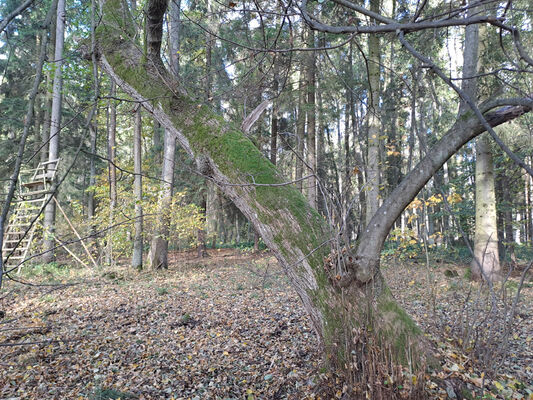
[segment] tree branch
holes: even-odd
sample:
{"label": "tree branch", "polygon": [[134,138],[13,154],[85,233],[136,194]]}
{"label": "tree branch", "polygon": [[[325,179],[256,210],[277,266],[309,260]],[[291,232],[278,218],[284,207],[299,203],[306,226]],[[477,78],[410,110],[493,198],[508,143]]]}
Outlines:
{"label": "tree branch", "polygon": [[34,1],[35,0],[26,0],[11,13],[7,16],[1,21],[0,22],[0,33],[4,31],[4,30],[10,22],[25,10],[29,7],[31,6]]}
{"label": "tree branch", "polygon": [[309,14],[306,7],[307,0],[302,0],[301,12],[303,17],[306,22],[312,29],[324,32],[338,34],[344,34],[348,33],[357,34],[370,34],[387,33],[400,31],[407,32],[412,32],[429,29],[433,29],[454,26],[462,26],[474,24],[487,23],[495,24],[504,21],[500,18],[488,16],[478,16],[466,18],[458,18],[442,19],[434,21],[427,21],[400,23],[394,20],[384,17],[379,14],[370,11],[365,8],[343,0],[334,0],[336,2],[372,18],[379,22],[385,23],[384,25],[354,26],[333,26],[322,23],[314,16]]}

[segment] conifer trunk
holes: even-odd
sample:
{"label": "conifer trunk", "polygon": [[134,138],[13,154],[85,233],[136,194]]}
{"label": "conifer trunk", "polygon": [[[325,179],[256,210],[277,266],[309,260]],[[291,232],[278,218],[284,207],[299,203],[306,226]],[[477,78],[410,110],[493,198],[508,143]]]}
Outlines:
{"label": "conifer trunk", "polygon": [[[57,7],[56,32],[55,51],[54,58],[55,68],[53,85],[52,104],[50,128],[49,149],[47,170],[52,173],[57,167],[57,162],[55,162],[59,157],[59,142],[61,127],[62,87],[62,72],[65,24],[65,0],[58,0]],[[44,211],[44,236],[45,234],[43,262],[49,263],[55,260],[54,245],[55,247],[55,228],[56,206],[55,201],[50,201],[47,205]]]}
{"label": "conifer trunk", "polygon": [[135,206],[134,235],[133,244],[132,267],[138,270],[141,270],[143,266],[143,220],[142,197],[142,156],[141,152],[142,146],[142,127],[141,108],[140,104],[135,112],[134,134],[133,143],[134,177],[134,194]]}

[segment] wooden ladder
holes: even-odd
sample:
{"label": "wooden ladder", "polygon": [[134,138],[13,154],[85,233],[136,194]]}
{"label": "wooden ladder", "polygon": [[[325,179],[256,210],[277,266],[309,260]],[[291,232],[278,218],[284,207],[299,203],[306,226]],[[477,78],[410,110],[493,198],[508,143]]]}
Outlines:
{"label": "wooden ladder", "polygon": [[13,202],[13,208],[4,235],[4,239],[2,245],[2,251],[5,266],[14,266],[21,265],[27,258],[33,239],[36,225],[36,221],[43,210],[46,203],[53,194],[52,190],[52,186],[58,167],[59,159],[39,163],[37,168],[20,171],[16,196]]}

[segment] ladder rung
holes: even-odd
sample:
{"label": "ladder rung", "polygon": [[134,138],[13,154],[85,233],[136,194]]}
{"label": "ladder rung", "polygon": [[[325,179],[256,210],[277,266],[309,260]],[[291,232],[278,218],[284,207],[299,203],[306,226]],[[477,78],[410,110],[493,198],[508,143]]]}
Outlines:
{"label": "ladder rung", "polygon": [[[40,202],[44,202],[45,198],[39,198],[37,199],[27,199],[29,200],[23,199],[19,199],[14,202],[18,203],[27,203]],[[19,196],[21,196],[20,194]]]}
{"label": "ladder rung", "polygon": [[41,185],[44,185],[46,182],[43,180],[39,181],[33,181],[22,183],[21,182],[21,186],[26,187]]}
{"label": "ladder rung", "polygon": [[25,214],[23,215],[15,215],[14,214],[13,219],[25,219],[25,218],[27,219],[33,217],[38,214]]}
{"label": "ladder rung", "polygon": [[10,227],[19,226],[28,226],[30,225],[29,221],[28,223],[23,223],[9,224]]}
{"label": "ladder rung", "polygon": [[8,232],[5,234],[6,236],[9,235],[22,235],[30,232],[28,231],[16,231],[14,232]]}
{"label": "ladder rung", "polygon": [[20,196],[24,197],[27,196],[32,196],[46,194],[51,193],[51,191],[49,190],[37,190],[39,191],[27,192],[20,193]]}
{"label": "ladder rung", "polygon": [[41,162],[40,165],[42,166],[53,163],[58,163],[56,162],[60,161],[60,158],[56,158],[58,159],[50,160],[45,162]]}
{"label": "ladder rung", "polygon": [[23,256],[11,256],[10,255],[9,260],[20,259],[25,259],[25,257]]}
{"label": "ladder rung", "polygon": [[4,243],[22,243],[30,240],[28,239],[30,238],[25,238],[21,239],[10,239],[4,240]]}
{"label": "ladder rung", "polygon": [[[8,245],[6,245],[7,240],[4,244],[5,249],[3,250],[12,251],[12,250],[19,251],[24,251],[28,246],[27,240],[25,244],[21,243],[20,245],[17,245],[17,243]],[[17,247],[12,247],[12,246],[16,246]],[[12,241],[11,243],[13,243]]]}

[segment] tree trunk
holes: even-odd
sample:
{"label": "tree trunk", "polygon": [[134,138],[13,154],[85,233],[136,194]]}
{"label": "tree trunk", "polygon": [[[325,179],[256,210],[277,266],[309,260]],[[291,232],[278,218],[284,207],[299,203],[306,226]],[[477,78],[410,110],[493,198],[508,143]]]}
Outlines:
{"label": "tree trunk", "polygon": [[207,193],[206,208],[207,206],[206,214],[207,222],[206,220],[208,238],[209,236],[211,243],[210,247],[215,250],[217,241],[219,214],[224,211],[220,207],[221,203],[217,187],[211,182],[207,182]]}
{"label": "tree trunk", "polygon": [[179,65],[181,38],[180,32],[181,26],[180,10],[181,8],[181,0],[178,0],[170,2],[170,7],[169,18],[170,22],[169,33],[169,43],[170,61],[171,71],[175,77],[179,77]]}
{"label": "tree trunk", "polygon": [[[315,175],[317,171],[316,164],[316,116],[315,101],[316,79],[316,69],[315,60],[316,56],[314,51],[311,51],[307,56],[306,76],[307,90],[307,105],[306,109],[307,113],[307,162],[312,171],[308,173],[312,175],[308,180],[308,185],[307,197],[311,207],[316,209],[317,201],[317,180]],[[315,47],[314,32],[310,29],[308,29],[307,45],[312,48]]]}
{"label": "tree trunk", "polygon": [[[277,155],[278,147],[277,143],[278,135],[278,130],[279,126],[278,115],[279,110],[278,107],[278,98],[274,98],[272,106],[271,125],[270,155],[270,160],[275,166],[277,162]],[[275,73],[273,89],[274,96],[278,96],[279,84],[277,74]],[[277,68],[275,65],[275,71]]]}
{"label": "tree trunk", "polygon": [[[65,21],[65,0],[58,0],[57,7],[55,52],[54,56],[55,68],[52,99],[52,104],[50,128],[49,149],[48,159],[50,163],[46,166],[48,171],[54,171],[57,167],[56,161],[59,156],[59,142],[61,118],[62,98],[62,73]],[[49,263],[55,260],[54,248],[55,244],[55,224],[56,206],[54,201],[50,201],[47,205],[44,211],[44,233],[45,237],[43,262]]]}
{"label": "tree trunk", "polygon": [[474,259],[471,265],[472,271],[474,276],[479,279],[487,279],[491,281],[498,278],[500,270],[497,225],[495,191],[493,165],[490,143],[490,138],[485,134],[477,139],[476,144],[476,214],[474,248]]}
{"label": "tree trunk", "polygon": [[[101,65],[111,73],[125,92],[144,105],[163,126],[176,134],[177,140],[187,154],[195,160],[199,172],[209,176],[248,218],[276,257],[298,293],[323,346],[327,363],[351,377],[368,378],[369,368],[402,362],[417,367],[423,355],[420,351],[423,346],[422,333],[394,300],[379,271],[379,258],[383,243],[393,223],[418,192],[451,155],[466,142],[482,132],[483,128],[476,118],[460,120],[400,184],[384,202],[367,227],[355,252],[331,252],[338,246],[327,223],[293,185],[278,185],[286,180],[245,135],[208,108],[187,96],[158,61],[145,57],[134,42],[129,11],[122,0],[108,0],[104,3],[102,25],[99,29]],[[517,117],[530,109],[522,107],[509,107],[486,116],[493,126]],[[165,0],[150,0],[163,6]]]}
{"label": "tree trunk", "polygon": [[[44,103],[44,98],[41,93],[38,92],[35,101],[34,120],[35,118],[34,127],[34,148],[33,148],[35,156],[33,159],[33,168],[37,168],[40,161],[40,151],[42,143],[42,123]],[[39,154],[39,156],[36,155]]]}
{"label": "tree trunk", "polygon": [[[496,203],[494,176],[494,170],[489,138],[484,134],[476,140],[476,194],[475,198],[476,212],[474,243],[474,255],[471,265],[473,276],[477,278],[492,281],[499,277],[500,269],[497,226]],[[480,68],[479,46],[485,35],[480,33],[479,25],[470,25],[465,28],[465,44],[463,66],[463,76],[462,89],[471,99],[476,99],[478,93],[476,76]],[[464,102],[460,103],[459,116],[465,113],[471,108]],[[477,8],[470,8],[469,15],[478,12]]]}
{"label": "tree trunk", "polygon": [[295,179],[297,182],[297,186],[302,194],[304,185],[301,179],[303,175],[305,155],[304,156],[306,113],[305,111],[306,103],[304,76],[301,71],[299,80],[298,99],[298,106],[296,128],[297,151],[295,175]]}
{"label": "tree trunk", "polygon": [[164,141],[164,151],[162,171],[162,178],[161,189],[158,207],[157,219],[154,223],[154,230],[150,250],[148,256],[148,264],[153,269],[168,269],[168,245],[169,227],[171,215],[169,209],[172,201],[174,177],[175,137],[170,131],[165,130]]}
{"label": "tree trunk", "polygon": [[113,235],[114,213],[117,202],[117,184],[116,161],[116,105],[113,99],[116,94],[116,83],[111,78],[110,95],[111,99],[109,100],[107,108],[108,116],[107,126],[108,142],[108,162],[109,184],[109,194],[110,198],[109,209],[109,230],[107,236],[106,262],[109,266],[113,264]]}
{"label": "tree trunk", "polygon": [[142,128],[141,107],[138,105],[135,115],[133,146],[134,174],[134,194],[135,208],[134,235],[133,244],[132,267],[138,270],[142,270],[143,264],[142,254],[143,252],[143,220],[142,197],[142,156],[141,152],[142,146]]}
{"label": "tree trunk", "polygon": [[[379,207],[380,168],[379,167],[379,150],[381,145],[379,111],[380,83],[380,68],[381,64],[380,43],[379,35],[369,35],[368,40],[368,65],[369,95],[369,106],[367,111],[368,131],[367,164],[367,178],[366,205],[366,221],[367,225]],[[371,0],[370,5],[373,12],[380,13],[380,0]]]}

